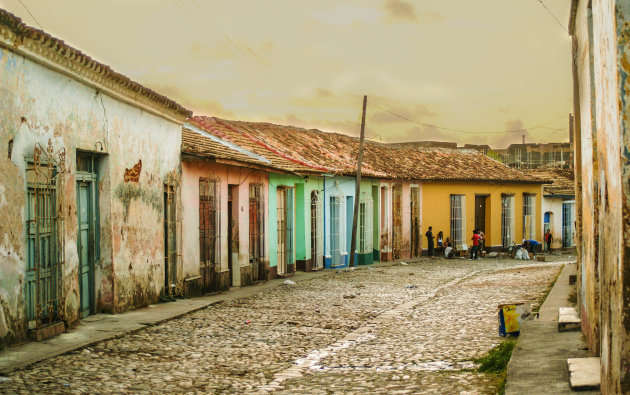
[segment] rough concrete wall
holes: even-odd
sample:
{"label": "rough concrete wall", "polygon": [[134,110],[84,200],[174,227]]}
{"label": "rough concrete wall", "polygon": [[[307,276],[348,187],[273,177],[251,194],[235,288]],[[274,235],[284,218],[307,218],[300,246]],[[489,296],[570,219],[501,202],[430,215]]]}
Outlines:
{"label": "rough concrete wall", "polygon": [[[121,311],[156,300],[163,283],[162,183],[168,171],[178,169],[181,138],[181,125],[147,113],[111,98],[59,73],[3,48],[0,52],[0,140],[2,151],[0,158],[0,205],[3,209],[0,224],[0,253],[3,263],[0,268],[0,342],[5,343],[22,339],[25,333],[25,238],[26,158],[33,156],[33,148],[36,143],[46,146],[49,139],[56,149],[66,148],[66,169],[64,197],[64,242],[65,260],[63,285],[66,298],[65,312],[68,323],[78,320],[79,301],[76,198],[76,150],[95,151],[102,155],[99,162],[100,238],[101,260],[95,266],[95,293],[97,310]],[[141,158],[143,163],[139,182],[132,185],[123,181],[125,168],[131,168]]]}
{"label": "rough concrete wall", "polygon": [[593,47],[595,90],[596,103],[595,107],[599,164],[600,207],[599,211],[601,304],[601,360],[602,376],[601,385],[602,393],[630,393],[630,302],[630,265],[628,261],[630,249],[630,191],[628,165],[630,159],[628,133],[628,95],[630,91],[627,80],[627,74],[630,69],[630,1],[601,0],[593,3]]}

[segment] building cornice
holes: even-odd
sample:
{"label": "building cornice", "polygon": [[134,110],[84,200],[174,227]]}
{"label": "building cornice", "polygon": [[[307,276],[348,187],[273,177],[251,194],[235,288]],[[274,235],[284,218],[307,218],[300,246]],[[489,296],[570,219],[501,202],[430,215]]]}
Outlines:
{"label": "building cornice", "polygon": [[193,113],[177,103],[136,82],[87,56],[80,51],[69,46],[65,42],[37,29],[25,25],[19,18],[4,10],[0,9],[0,46],[42,65],[70,77],[83,84],[128,104],[166,119],[181,124]]}

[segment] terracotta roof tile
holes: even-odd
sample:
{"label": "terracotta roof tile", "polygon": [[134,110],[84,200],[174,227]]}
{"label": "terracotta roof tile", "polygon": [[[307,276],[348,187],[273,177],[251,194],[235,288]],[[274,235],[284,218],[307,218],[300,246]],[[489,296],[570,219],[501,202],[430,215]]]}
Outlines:
{"label": "terracotta roof tile", "polygon": [[[314,172],[329,172],[345,175],[353,175],[356,171],[358,147],[359,142],[358,138],[336,133],[328,133],[317,130],[259,122],[244,122],[197,116],[188,121],[210,131],[219,137],[224,138],[271,160],[274,165]],[[363,175],[380,178],[391,178],[433,181],[458,181],[540,183],[544,181],[503,164],[475,150],[439,148],[425,149],[399,147],[370,141],[365,141]]]}
{"label": "terracotta roof tile", "polygon": [[559,195],[566,196],[574,196],[575,192],[574,187],[574,173],[573,169],[537,168],[539,169],[527,169],[522,171],[533,175],[549,183],[543,186],[543,193],[547,196]]}

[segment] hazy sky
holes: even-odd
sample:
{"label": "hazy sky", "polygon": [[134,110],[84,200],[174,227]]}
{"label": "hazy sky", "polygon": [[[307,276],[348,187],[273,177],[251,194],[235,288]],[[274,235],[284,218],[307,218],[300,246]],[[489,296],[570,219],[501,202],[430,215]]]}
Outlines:
{"label": "hazy sky", "polygon": [[[527,142],[568,142],[568,115],[572,110],[570,43],[568,35],[537,0],[430,0],[292,1],[232,0],[216,1],[194,0],[22,0],[44,30],[127,76],[171,98],[198,114],[232,119],[275,122],[358,135],[363,94],[368,94],[367,138],[388,141],[442,140],[502,147],[521,140],[521,133],[459,133],[413,123],[389,114],[384,109],[422,123],[466,131],[505,131],[547,125],[527,132]],[[570,0],[543,0],[565,27],[569,16]],[[18,0],[0,0],[0,6],[22,18],[28,25],[38,26]]]}

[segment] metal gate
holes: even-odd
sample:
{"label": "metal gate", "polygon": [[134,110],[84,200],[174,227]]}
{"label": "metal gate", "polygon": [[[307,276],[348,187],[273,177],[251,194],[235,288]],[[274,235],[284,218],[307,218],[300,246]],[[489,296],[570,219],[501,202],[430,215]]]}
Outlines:
{"label": "metal gate", "polygon": [[33,165],[27,169],[27,181],[28,185],[26,215],[27,239],[27,274],[26,279],[27,313],[30,330],[64,320],[65,296],[63,290],[63,267],[65,262],[64,249],[64,223],[63,219],[65,164],[65,149],[54,150],[50,139],[45,150],[39,143],[34,146]]}
{"label": "metal gate", "polygon": [[220,238],[221,221],[220,208],[220,196],[219,191],[220,181],[216,179],[208,179],[200,178],[199,183],[199,230],[200,252],[200,273],[202,277],[203,293],[220,290],[218,274],[220,270],[221,245]]}
{"label": "metal gate", "polygon": [[252,281],[264,280],[264,211],[263,188],[263,184],[249,184],[249,260],[252,267]]}
{"label": "metal gate", "polygon": [[178,273],[182,270],[179,267],[181,260],[179,237],[181,233],[181,221],[179,217],[180,210],[178,209],[180,185],[180,178],[178,172],[172,171],[167,174],[166,181],[164,185],[164,229],[165,263],[165,292],[169,297],[178,296],[183,296],[183,281],[178,281]]}

